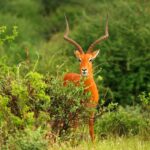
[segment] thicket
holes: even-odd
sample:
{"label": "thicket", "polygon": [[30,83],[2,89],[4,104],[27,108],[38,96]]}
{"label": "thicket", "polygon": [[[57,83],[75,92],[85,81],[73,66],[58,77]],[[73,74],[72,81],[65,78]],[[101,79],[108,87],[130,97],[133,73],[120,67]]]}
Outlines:
{"label": "thicket", "polygon": [[[78,1],[73,0],[69,1],[63,0],[62,2],[53,0],[49,1],[45,0],[34,1],[36,0],[27,1],[13,0],[11,2],[5,1],[0,1],[1,8],[0,15],[1,25],[6,25],[9,33],[13,25],[18,26],[18,36],[15,41],[11,46],[6,45],[1,47],[0,55],[9,57],[8,62],[11,64],[17,64],[25,59],[26,55],[25,50],[27,48],[29,49],[31,62],[35,62],[37,58],[37,51],[39,54],[39,60],[38,70],[44,73],[48,72],[52,74],[56,74],[55,69],[59,72],[72,71],[78,72],[78,63],[73,55],[74,47],[64,41],[63,36],[65,29],[65,24],[64,13],[68,18],[71,30],[70,35],[71,37],[81,44],[85,51],[94,40],[104,33],[105,22],[107,12],[109,15],[109,31],[110,35],[109,39],[96,47],[97,49],[101,49],[101,54],[95,61],[94,65],[95,67],[95,80],[100,76],[104,77],[102,82],[97,81],[99,89],[106,89],[108,88],[111,94],[111,99],[123,105],[129,104],[130,106],[140,102],[138,95],[144,91],[148,92],[150,89],[149,67],[150,63],[150,53],[149,44],[150,28],[149,15],[150,17],[149,1],[125,1],[121,0],[107,1],[98,1],[96,0],[92,1],[88,0]],[[100,90],[102,96],[104,90]]]}
{"label": "thicket", "polygon": [[84,127],[84,125],[88,124],[88,118],[91,111],[95,111],[95,132],[98,137],[123,136],[139,135],[145,139],[149,139],[150,131],[149,108],[150,98],[150,94],[143,93],[139,96],[141,101],[141,106],[122,108],[120,105],[118,108],[116,104],[110,103],[107,107],[101,106],[95,110],[84,107],[84,103],[88,102],[88,97],[90,96],[90,92],[85,96],[83,86],[79,87],[76,87],[72,84],[65,87],[63,85],[62,76],[43,75],[39,73],[32,70],[26,70],[23,65],[13,66],[9,67],[3,59],[0,64],[1,73],[0,74],[0,142],[3,148],[14,147],[15,150],[18,147],[24,149],[36,149],[40,147],[44,149],[48,144],[48,140],[51,142],[56,140],[58,136],[62,140],[70,140],[74,137],[77,143],[82,139],[82,133],[78,134],[73,130],[77,120],[78,120],[79,127]]}
{"label": "thicket", "polygon": [[[1,60],[0,65],[1,72],[0,73],[0,142],[1,148],[8,149],[12,147],[15,149],[43,149],[48,145],[48,140],[53,141],[58,137],[63,137],[71,134],[73,128],[76,122],[75,121],[79,118],[80,122],[85,120],[85,116],[87,119],[91,110],[84,107],[84,103],[88,101],[89,94],[84,94],[83,86],[75,87],[75,84],[68,84],[68,86],[63,87],[63,76],[53,76],[48,74],[44,75],[37,72],[35,72],[35,68],[31,70],[27,67],[29,62],[23,62],[17,66],[8,66],[5,60]],[[80,102],[84,100],[83,104]]]}
{"label": "thicket", "polygon": [[[1,10],[0,8],[0,97],[0,144],[4,150],[11,147],[23,149],[46,149],[48,142],[46,136],[50,142],[57,135],[64,138],[65,135],[71,139],[72,129],[75,123],[75,119],[79,118],[80,122],[87,122],[88,115],[92,110],[86,109],[80,101],[87,100],[89,95],[83,95],[83,87],[76,87],[71,84],[65,88],[63,85],[63,74],[70,71],[78,72],[78,63],[73,55],[74,48],[63,40],[63,36],[65,29],[65,25],[64,12],[69,21],[71,32],[70,36],[82,45],[85,51],[94,40],[104,33],[105,22],[107,12],[109,15],[109,26],[110,38],[94,49],[101,49],[101,55],[94,61],[95,78],[100,94],[100,103],[96,111],[95,126],[96,135],[99,137],[139,135],[148,140],[150,136],[150,115],[150,97],[149,93],[150,89],[150,73],[149,69],[150,61],[150,44],[149,40],[150,34],[150,14],[149,1],[126,1],[120,0],[96,1],[85,0],[81,1],[71,0],[69,2],[65,0],[60,1],[52,0],[29,0],[25,1],[16,0],[8,1],[0,1]],[[105,102],[113,102],[117,103],[110,103],[108,107]],[[131,107],[126,107],[128,103]],[[78,138],[82,140],[82,135]]]}
{"label": "thicket", "polygon": [[[150,121],[148,118],[149,111],[145,111],[144,113],[141,113],[143,108],[138,106],[134,107],[127,107],[125,108],[119,107],[117,111],[112,112],[104,113],[100,119],[97,119],[96,123],[95,130],[98,135],[99,138],[107,138],[111,136],[133,136],[138,135],[142,138],[148,140],[149,140],[150,130]],[[148,116],[146,117],[145,112]]]}

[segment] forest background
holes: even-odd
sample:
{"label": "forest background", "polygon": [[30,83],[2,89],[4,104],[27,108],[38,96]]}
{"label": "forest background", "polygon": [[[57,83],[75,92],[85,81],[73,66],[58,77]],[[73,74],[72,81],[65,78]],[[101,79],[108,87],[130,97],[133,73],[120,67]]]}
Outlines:
{"label": "forest background", "polygon": [[[139,135],[148,138],[150,133],[150,121],[149,119],[150,107],[150,44],[149,40],[150,34],[150,2],[147,0],[86,0],[79,1],[75,0],[17,0],[0,0],[0,93],[0,124],[1,128],[0,137],[0,142],[3,148],[10,147],[10,145],[18,146],[11,138],[15,132],[16,141],[21,140],[18,138],[23,136],[25,141],[29,133],[35,134],[43,139],[39,145],[33,140],[33,145],[39,147],[46,146],[47,140],[43,140],[47,124],[53,118],[66,118],[65,109],[67,109],[67,113],[76,106],[73,111],[82,110],[80,104],[76,103],[72,107],[64,106],[65,101],[70,99],[70,97],[75,99],[74,102],[83,98],[82,92],[83,88],[76,89],[77,94],[73,93],[74,88],[71,84],[69,89],[63,89],[62,80],[64,73],[69,72],[79,72],[79,63],[74,55],[75,48],[71,45],[64,41],[63,37],[65,30],[65,15],[67,16],[70,27],[70,36],[82,46],[85,51],[92,42],[99,37],[104,34],[104,30],[107,13],[109,17],[109,32],[110,36],[108,40],[103,42],[94,49],[101,49],[100,54],[94,62],[94,77],[98,87],[100,95],[99,106],[97,110],[101,109],[106,101],[110,102],[105,109],[107,113],[97,119],[95,129],[98,137],[114,135],[120,136],[131,135]],[[66,130],[68,138],[70,135],[70,126]],[[34,132],[30,129],[34,127],[39,128]],[[57,111],[58,106],[55,101],[57,100],[60,107]],[[82,116],[87,110],[83,109]],[[25,142],[20,141],[21,145],[25,144]],[[61,136],[66,140],[63,133]],[[39,122],[42,122],[40,127]]]}

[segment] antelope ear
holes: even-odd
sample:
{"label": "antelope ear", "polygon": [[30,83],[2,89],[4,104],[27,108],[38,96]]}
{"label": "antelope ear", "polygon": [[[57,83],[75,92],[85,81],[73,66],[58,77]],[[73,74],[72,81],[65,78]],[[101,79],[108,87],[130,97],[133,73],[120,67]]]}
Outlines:
{"label": "antelope ear", "polygon": [[92,53],[92,59],[95,59],[99,53],[100,51],[101,50],[97,50],[93,52]]}
{"label": "antelope ear", "polygon": [[77,58],[79,59],[80,57],[80,53],[77,49],[74,53]]}

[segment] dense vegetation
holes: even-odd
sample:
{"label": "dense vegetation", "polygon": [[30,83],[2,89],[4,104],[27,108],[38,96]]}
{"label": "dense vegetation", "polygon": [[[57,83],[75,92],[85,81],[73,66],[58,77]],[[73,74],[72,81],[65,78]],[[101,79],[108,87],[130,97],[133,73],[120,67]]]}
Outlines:
{"label": "dense vegetation", "polygon": [[[81,44],[85,52],[88,47],[93,41],[104,33],[104,29],[107,12],[109,15],[109,28],[110,38],[94,49],[101,49],[101,55],[94,61],[95,78],[100,94],[100,103],[96,111],[95,129],[97,140],[117,136],[139,136],[143,140],[149,140],[150,134],[150,73],[149,69],[150,63],[150,44],[149,40],[150,34],[150,2],[146,0],[129,0],[125,1],[121,0],[84,0],[80,1],[72,0],[69,1],[65,0],[28,0],[24,1],[18,0],[0,0],[0,75],[0,149],[45,149],[55,141],[70,141],[69,145],[75,145],[80,143],[80,139],[87,140],[87,133],[86,129],[87,117],[91,110],[85,108],[79,101],[88,99],[89,94],[83,96],[83,87],[75,87],[71,84],[67,87],[63,86],[62,79],[65,72],[78,72],[78,62],[74,56],[74,52],[75,48],[63,40],[63,36],[65,29],[65,24],[64,13],[68,18],[71,32],[70,36]],[[81,124],[80,130],[72,133],[73,120],[78,113]],[[104,107],[105,100],[111,102],[108,106]]]}

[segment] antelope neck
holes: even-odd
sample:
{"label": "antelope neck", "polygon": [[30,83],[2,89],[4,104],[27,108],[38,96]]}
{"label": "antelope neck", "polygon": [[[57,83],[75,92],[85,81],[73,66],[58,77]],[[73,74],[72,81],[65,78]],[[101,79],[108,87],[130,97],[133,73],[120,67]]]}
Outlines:
{"label": "antelope neck", "polygon": [[94,83],[95,83],[93,76],[90,76],[86,77],[81,77],[83,78],[86,85],[87,86],[92,86],[93,84]]}

